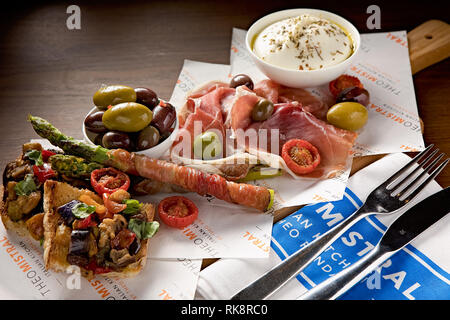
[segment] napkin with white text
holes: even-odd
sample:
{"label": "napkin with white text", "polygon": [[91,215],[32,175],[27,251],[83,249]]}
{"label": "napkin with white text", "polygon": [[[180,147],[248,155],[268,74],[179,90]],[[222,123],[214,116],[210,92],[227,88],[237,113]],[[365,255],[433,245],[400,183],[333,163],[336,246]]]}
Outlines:
{"label": "napkin with white text", "polygon": [[[199,299],[228,299],[293,253],[349,216],[361,206],[370,192],[410,160],[405,154],[399,153],[389,155],[354,174],[351,178],[342,200],[331,202],[324,202],[306,206],[275,224],[273,228],[270,254],[268,259],[221,259],[200,272],[196,296]],[[388,300],[407,299],[411,300],[450,299],[450,215],[447,215],[421,234],[417,238],[378,267],[377,271],[368,276],[338,299],[352,300]],[[292,279],[283,287],[269,298],[271,299],[296,299],[308,290],[329,277],[348,267],[368,253],[378,242],[389,225],[400,215],[417,202],[442,189],[434,180],[406,208],[395,214],[384,216],[374,215],[360,221],[335,242],[296,277]]]}

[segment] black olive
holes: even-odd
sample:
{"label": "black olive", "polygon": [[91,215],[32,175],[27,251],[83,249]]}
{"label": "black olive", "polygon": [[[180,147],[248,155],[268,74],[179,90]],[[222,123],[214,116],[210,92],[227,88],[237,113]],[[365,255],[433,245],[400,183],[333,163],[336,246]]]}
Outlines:
{"label": "black olive", "polygon": [[175,107],[168,103],[163,106],[160,105],[154,108],[153,113],[153,118],[150,124],[151,125],[158,129],[159,133],[163,134],[169,131],[176,119],[176,112]]}
{"label": "black olive", "polygon": [[160,139],[160,134],[158,130],[154,127],[150,125],[142,130],[139,134],[137,141],[136,148],[139,150],[143,150],[148,149],[158,144]]}
{"label": "black olive", "polygon": [[238,74],[231,79],[230,83],[230,87],[232,88],[236,88],[242,85],[248,86],[247,87],[248,89],[253,90],[254,86],[252,79],[247,75],[243,74]]}
{"label": "black olive", "polygon": [[369,105],[370,101],[370,97],[369,93],[366,89],[358,87],[350,87],[341,91],[338,96],[336,100],[337,103],[342,102],[357,102],[365,106],[366,107]]}
{"label": "black olive", "polygon": [[133,150],[132,149],[132,143],[129,135],[126,133],[118,131],[112,131],[105,133],[102,139],[102,144],[105,148],[110,149],[119,149],[117,148],[125,149],[129,151]]}
{"label": "black olive", "polygon": [[159,100],[156,93],[152,90],[144,87],[140,87],[134,89],[136,93],[136,102],[142,104],[146,106],[150,109],[152,110],[159,104]]}
{"label": "black olive", "polygon": [[104,125],[102,121],[102,116],[103,118],[104,111],[98,111],[89,115],[85,118],[84,122],[86,129],[92,132],[97,133],[104,133],[108,131],[108,130]]}

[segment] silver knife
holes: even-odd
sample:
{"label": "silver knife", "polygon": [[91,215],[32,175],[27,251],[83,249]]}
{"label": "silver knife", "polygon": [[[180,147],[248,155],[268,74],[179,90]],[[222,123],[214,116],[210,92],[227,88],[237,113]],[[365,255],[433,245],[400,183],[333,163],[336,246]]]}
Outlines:
{"label": "silver knife", "polygon": [[329,300],[336,299],[364,278],[390,257],[400,250],[426,229],[450,212],[450,187],[447,188],[432,195],[414,206],[402,215],[391,224],[375,248],[356,263],[324,281],[307,292],[298,298],[300,300]]}

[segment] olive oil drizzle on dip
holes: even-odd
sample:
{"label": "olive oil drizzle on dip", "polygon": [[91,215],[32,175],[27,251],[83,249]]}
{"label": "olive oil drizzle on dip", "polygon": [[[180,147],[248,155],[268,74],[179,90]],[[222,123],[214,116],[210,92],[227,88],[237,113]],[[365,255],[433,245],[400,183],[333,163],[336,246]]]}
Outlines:
{"label": "olive oil drizzle on dip", "polygon": [[348,32],[337,24],[325,19],[307,14],[286,19],[274,23],[265,28],[264,30],[255,36],[252,47],[255,54],[268,63],[284,68],[298,70],[317,70],[338,64],[345,60],[353,54],[354,50],[353,42]]}

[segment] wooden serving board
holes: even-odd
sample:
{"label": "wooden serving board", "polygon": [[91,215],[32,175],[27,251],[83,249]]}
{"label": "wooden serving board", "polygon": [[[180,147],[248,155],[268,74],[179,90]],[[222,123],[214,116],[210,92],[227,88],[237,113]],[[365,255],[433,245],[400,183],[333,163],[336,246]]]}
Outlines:
{"label": "wooden serving board", "polygon": [[[407,33],[410,59],[412,75],[432,65],[449,57],[450,55],[450,25],[440,20],[429,20]],[[385,154],[375,155],[356,157],[353,160],[350,176],[367,166],[385,156]],[[301,208],[303,206],[296,206],[280,209],[274,213],[274,223]],[[216,261],[218,259],[204,259],[202,265],[202,269],[207,266]],[[424,130],[424,124],[420,118],[422,133]]]}

